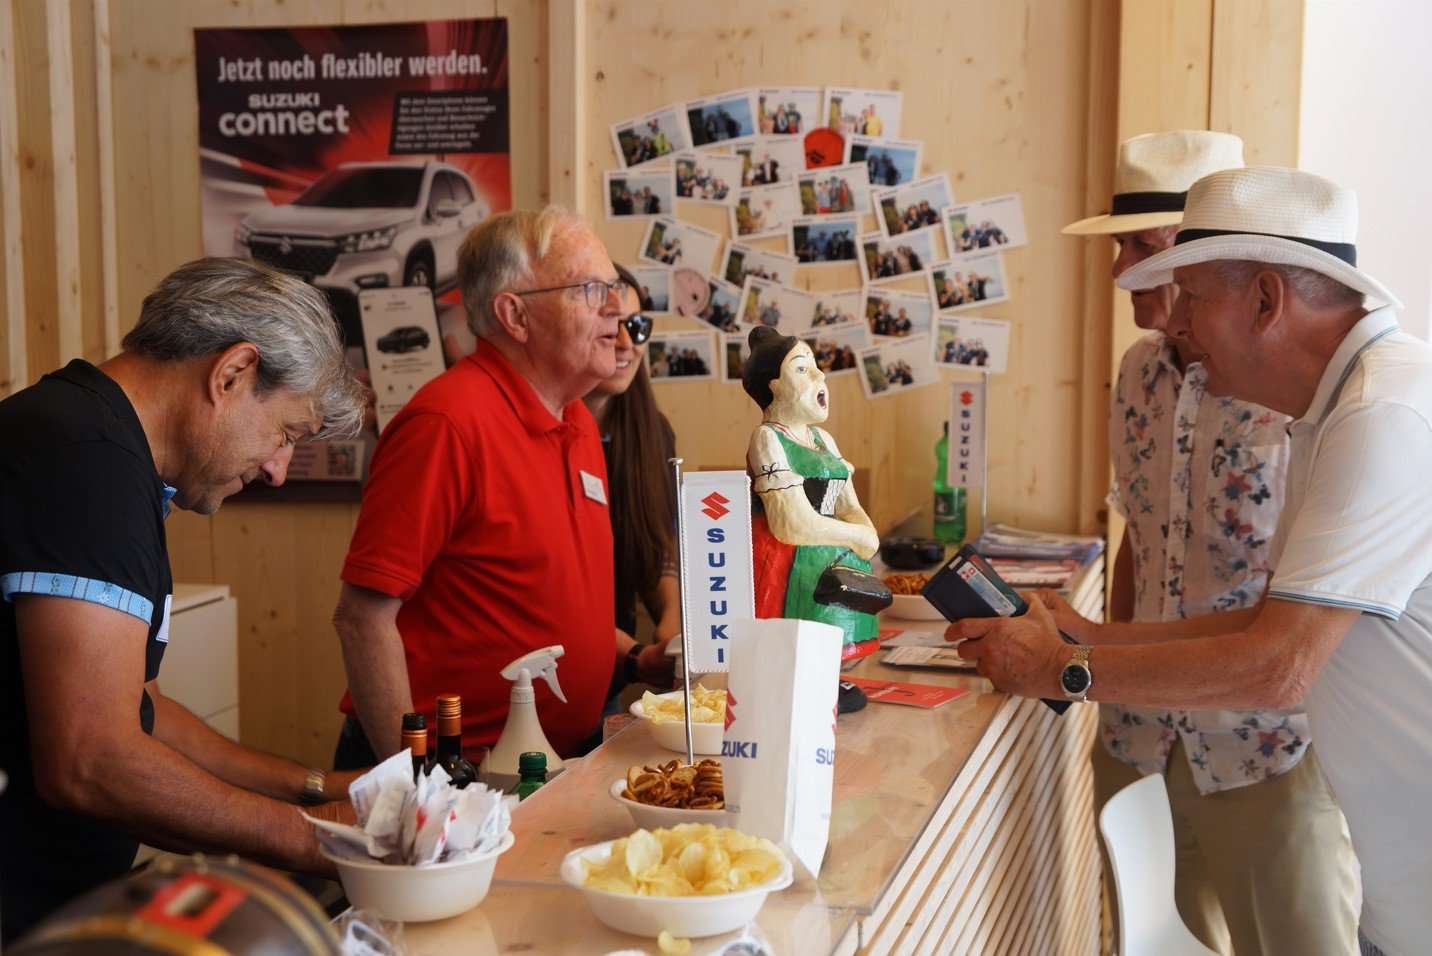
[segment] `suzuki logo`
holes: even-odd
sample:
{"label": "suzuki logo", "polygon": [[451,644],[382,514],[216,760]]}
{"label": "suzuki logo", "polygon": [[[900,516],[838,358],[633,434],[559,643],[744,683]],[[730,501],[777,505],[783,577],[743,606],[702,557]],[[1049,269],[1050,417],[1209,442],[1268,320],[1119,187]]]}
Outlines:
{"label": "suzuki logo", "polygon": [[708,507],[702,509],[702,513],[714,520],[718,520],[730,512],[725,506],[731,501],[718,492],[713,492],[700,501]]}
{"label": "suzuki logo", "polygon": [[966,390],[960,393],[960,403],[967,406],[972,404],[974,398],[971,391]]}
{"label": "suzuki logo", "polygon": [[728,731],[735,718],[734,708],[735,710],[736,700],[728,689],[726,694],[726,707],[724,721],[724,729]]}
{"label": "suzuki logo", "polygon": [[293,250],[293,245],[288,236],[285,236],[280,239],[278,246],[280,253],[286,256],[290,254]]}

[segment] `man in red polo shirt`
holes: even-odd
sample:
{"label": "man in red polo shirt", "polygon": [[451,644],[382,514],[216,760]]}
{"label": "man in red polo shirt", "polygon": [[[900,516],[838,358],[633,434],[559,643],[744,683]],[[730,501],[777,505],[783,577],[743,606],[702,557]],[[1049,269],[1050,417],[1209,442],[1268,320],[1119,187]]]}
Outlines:
{"label": "man in red polo shirt", "polygon": [[559,754],[572,755],[597,727],[614,665],[613,557],[604,457],[596,425],[580,398],[613,371],[623,288],[603,244],[584,222],[551,206],[539,212],[516,211],[493,217],[470,232],[459,252],[459,281],[478,349],[419,391],[387,426],[376,450],[358,522],[342,572],[343,590],[335,614],[350,688],[341,705],[347,716],[334,765],[364,767],[399,750],[401,715],[409,710],[433,714],[436,694],[461,694],[465,747],[493,746],[507,718],[510,685],[498,671],[537,647],[563,644],[560,680],[568,701],[564,704],[539,680],[534,688],[542,728]]}

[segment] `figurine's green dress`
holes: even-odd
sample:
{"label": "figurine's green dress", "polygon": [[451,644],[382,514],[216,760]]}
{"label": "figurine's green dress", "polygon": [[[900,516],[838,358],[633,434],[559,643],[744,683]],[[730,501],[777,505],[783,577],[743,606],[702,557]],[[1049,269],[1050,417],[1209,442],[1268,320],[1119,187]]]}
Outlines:
{"label": "figurine's green dress", "polygon": [[[846,644],[873,639],[879,634],[875,616],[848,609],[815,603],[814,592],[821,575],[838,557],[842,566],[870,573],[872,565],[841,546],[811,545],[790,546],[776,539],[769,529],[763,513],[758,512],[753,523],[753,552],[758,617],[782,617],[817,621],[841,628]],[[785,461],[751,461],[753,488],[758,494],[800,483],[812,507],[822,516],[835,518],[835,505],[851,475],[849,466],[835,453],[831,451],[818,428],[810,430],[816,447],[809,447],[789,437],[783,429],[766,422],[761,427],[775,436]]]}

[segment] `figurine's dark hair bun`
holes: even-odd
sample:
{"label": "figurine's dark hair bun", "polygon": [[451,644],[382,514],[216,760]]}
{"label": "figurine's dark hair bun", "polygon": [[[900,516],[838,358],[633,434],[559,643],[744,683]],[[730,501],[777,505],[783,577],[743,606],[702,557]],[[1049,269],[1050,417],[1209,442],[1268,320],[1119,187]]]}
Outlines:
{"label": "figurine's dark hair bun", "polygon": [[744,389],[763,411],[773,402],[774,398],[770,385],[771,381],[779,378],[781,366],[786,356],[800,341],[797,337],[781,335],[776,329],[759,325],[750,332],[748,339],[750,354],[743,367],[742,381]]}

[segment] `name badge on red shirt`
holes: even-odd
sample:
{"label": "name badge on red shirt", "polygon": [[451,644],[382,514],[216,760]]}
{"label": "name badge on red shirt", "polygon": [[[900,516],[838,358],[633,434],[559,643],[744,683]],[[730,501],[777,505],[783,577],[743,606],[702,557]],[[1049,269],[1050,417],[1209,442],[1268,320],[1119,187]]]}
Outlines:
{"label": "name badge on red shirt", "polygon": [[588,498],[604,505],[608,503],[603,482],[600,478],[583,470],[579,470],[585,493]]}

